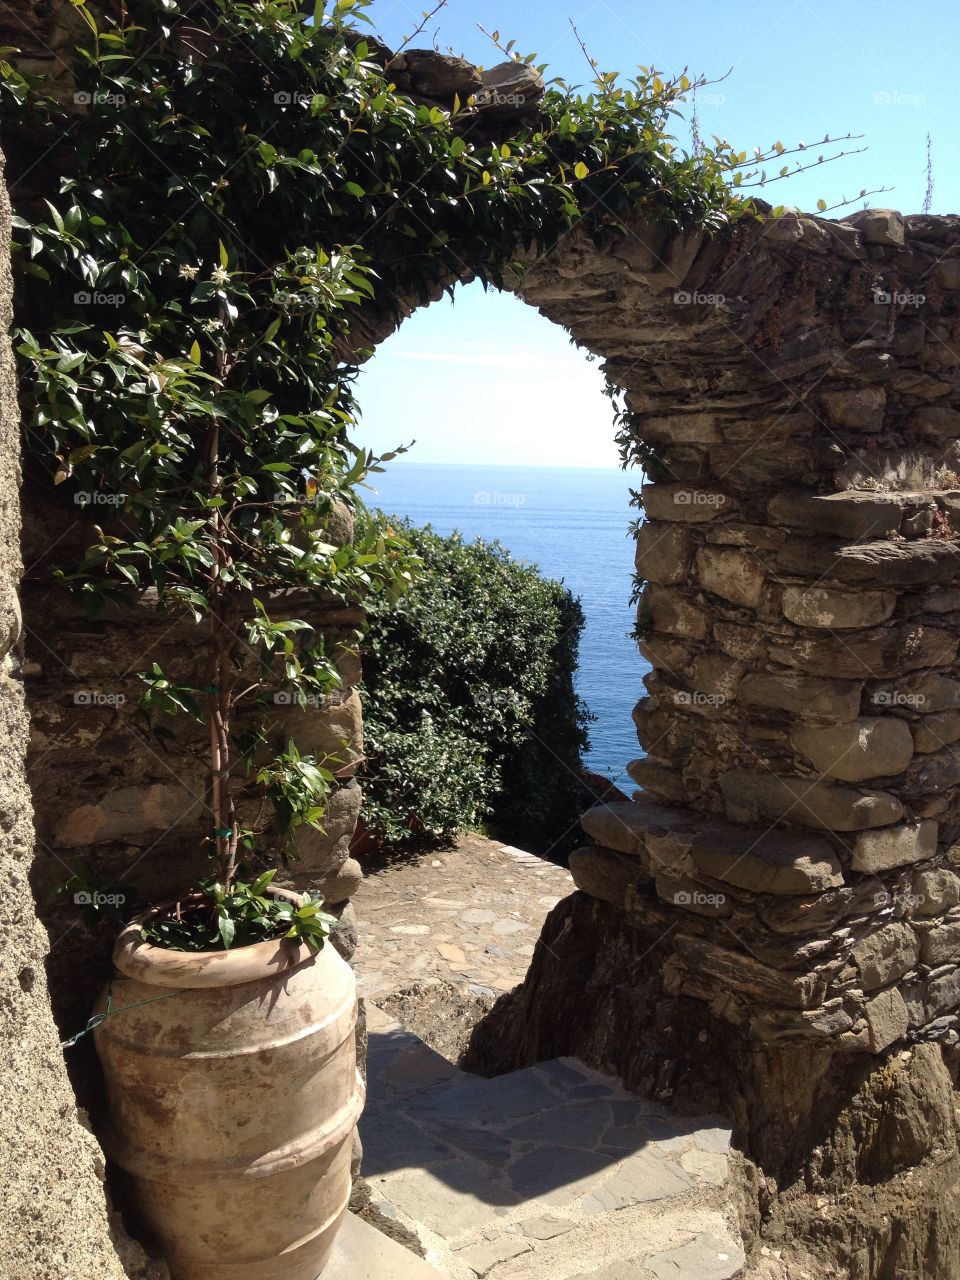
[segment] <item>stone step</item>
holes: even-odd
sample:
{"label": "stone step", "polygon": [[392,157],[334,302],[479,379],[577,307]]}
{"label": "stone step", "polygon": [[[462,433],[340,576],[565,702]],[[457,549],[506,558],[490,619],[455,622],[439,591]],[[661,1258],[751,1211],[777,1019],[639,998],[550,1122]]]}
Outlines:
{"label": "stone step", "polygon": [[355,1215],[348,1213],[337,1235],[333,1253],[322,1274],[322,1280],[443,1280],[442,1274],[407,1249]]}
{"label": "stone step", "polygon": [[490,1079],[464,1073],[375,1009],[369,1011],[368,1106],[361,1123],[365,1172],[376,1208],[418,1235],[429,1261],[452,1280],[634,1280],[730,1280],[741,1273],[743,1254],[737,1234],[724,1220],[730,1164],[730,1130],[720,1119],[674,1117],[659,1104],[626,1092],[616,1079],[590,1069],[574,1059],[560,1059]]}

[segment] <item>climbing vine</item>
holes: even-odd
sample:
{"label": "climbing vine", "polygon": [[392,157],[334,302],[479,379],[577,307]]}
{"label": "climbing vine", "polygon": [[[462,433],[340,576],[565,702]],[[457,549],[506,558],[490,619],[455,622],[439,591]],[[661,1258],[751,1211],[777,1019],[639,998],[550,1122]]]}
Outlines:
{"label": "climbing vine", "polygon": [[340,0],[306,14],[296,0],[133,1],[110,12],[74,0],[84,25],[76,53],[74,102],[59,103],[6,52],[1,66],[4,134],[18,194],[14,249],[19,356],[28,474],[69,504],[82,497],[87,549],[60,574],[97,609],[154,598],[160,609],[189,613],[206,633],[207,672],[196,685],[176,680],[154,663],[143,671],[145,709],[158,721],[170,714],[190,715],[208,726],[218,884],[228,887],[261,833],[239,821],[237,794],[258,789],[271,803],[281,835],[323,819],[332,763],[303,755],[293,741],[267,742],[268,689],[280,679],[301,703],[334,687],[340,678],[315,629],[275,605],[282,594],[345,602],[402,591],[417,563],[405,541],[368,521],[359,540],[345,543],[330,533],[340,511],[357,505],[357,487],[383,463],[350,442],[356,417],[349,335],[355,315],[393,312],[399,300],[424,298],[469,271],[496,285],[520,249],[545,249],[579,220],[598,238],[615,233],[623,216],[647,213],[664,226],[718,227],[747,210],[726,181],[739,158],[724,142],[688,155],[668,132],[690,81],[643,69],[629,88],[604,77],[585,98],[554,82],[533,119],[503,137],[475,101],[423,106],[398,92],[372,38],[365,36],[369,0]]}

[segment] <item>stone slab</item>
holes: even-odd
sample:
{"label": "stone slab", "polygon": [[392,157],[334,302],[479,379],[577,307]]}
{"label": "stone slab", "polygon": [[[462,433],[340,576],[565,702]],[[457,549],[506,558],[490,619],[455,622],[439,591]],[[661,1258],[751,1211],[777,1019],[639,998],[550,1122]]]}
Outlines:
{"label": "stone slab", "polygon": [[379,1231],[361,1218],[349,1213],[345,1217],[336,1239],[333,1253],[322,1274],[322,1280],[443,1280],[441,1274],[416,1255]]}

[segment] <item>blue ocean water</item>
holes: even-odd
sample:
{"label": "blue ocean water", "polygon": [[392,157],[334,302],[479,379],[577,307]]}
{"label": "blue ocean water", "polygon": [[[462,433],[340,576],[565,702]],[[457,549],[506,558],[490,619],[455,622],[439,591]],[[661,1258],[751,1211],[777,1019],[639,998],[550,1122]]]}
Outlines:
{"label": "blue ocean water", "polygon": [[370,478],[376,492],[365,496],[370,505],[410,519],[417,525],[431,524],[442,535],[457,530],[467,539],[499,540],[518,559],[536,564],[544,575],[562,580],[581,600],[587,621],[581,643],[578,692],[596,718],[589,728],[591,744],[585,764],[629,792],[634,785],[624,772],[626,763],[640,754],[630,711],[643,692],[642,677],[649,668],[629,634],[634,621],[630,607],[634,545],[627,526],[636,513],[629,505],[629,489],[638,487],[639,478],[617,469],[580,469],[409,463],[393,463],[383,475]]}

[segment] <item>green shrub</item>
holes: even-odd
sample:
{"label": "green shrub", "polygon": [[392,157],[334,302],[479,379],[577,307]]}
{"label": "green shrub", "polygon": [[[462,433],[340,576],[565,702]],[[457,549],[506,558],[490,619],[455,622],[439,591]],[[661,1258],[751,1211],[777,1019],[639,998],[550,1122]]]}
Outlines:
{"label": "green shrub", "polygon": [[392,519],[424,564],[412,588],[394,603],[372,601],[364,662],[364,702],[367,761],[364,820],[373,834],[389,844],[402,843],[415,831],[441,837],[487,820],[501,838],[544,852],[562,853],[574,845],[577,815],[583,808],[579,774],[588,714],[572,687],[584,618],[580,604],[561,583],[543,578],[534,567],[515,561],[499,543],[465,543],[457,533],[448,537]]}

